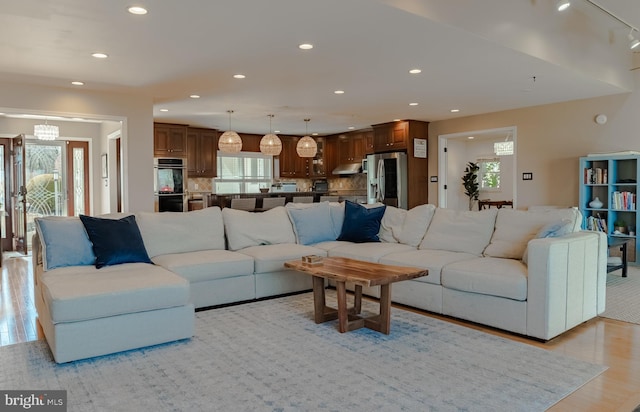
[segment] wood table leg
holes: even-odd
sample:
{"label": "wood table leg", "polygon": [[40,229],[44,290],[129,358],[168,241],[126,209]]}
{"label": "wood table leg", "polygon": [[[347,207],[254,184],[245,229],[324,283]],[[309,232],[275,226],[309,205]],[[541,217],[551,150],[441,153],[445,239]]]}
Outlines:
{"label": "wood table leg", "polygon": [[325,317],[325,309],[326,305],[325,294],[325,289],[324,278],[316,276],[313,276],[312,279],[314,299],[314,319],[316,324],[322,323],[326,320]]}
{"label": "wood table leg", "polygon": [[337,293],[338,313],[339,328],[339,332],[343,333],[348,331],[348,317],[346,297],[346,283],[337,281],[336,284]]}
{"label": "wood table leg", "polygon": [[354,313],[356,314],[360,314],[361,312],[362,300],[362,286],[360,285],[355,285],[354,298]]}
{"label": "wood table leg", "polygon": [[380,325],[380,333],[390,334],[391,307],[391,284],[390,284],[381,285],[380,308],[380,315],[379,319]]}

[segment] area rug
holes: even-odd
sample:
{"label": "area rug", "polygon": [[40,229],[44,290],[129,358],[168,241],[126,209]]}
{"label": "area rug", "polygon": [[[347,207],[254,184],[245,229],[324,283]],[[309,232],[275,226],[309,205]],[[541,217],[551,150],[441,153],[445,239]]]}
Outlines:
{"label": "area rug", "polygon": [[620,270],[607,274],[606,301],[605,312],[599,316],[619,320],[631,323],[640,324],[640,269],[638,268],[629,266],[627,276],[622,278]]}
{"label": "area rug", "polygon": [[[604,371],[604,367],[401,309],[392,309],[391,335],[385,335],[365,329],[339,334],[335,322],[314,324],[312,293],[297,295],[205,311],[196,313],[196,336],[189,340],[61,365],[54,364],[45,342],[39,341],[0,348],[0,389],[67,389],[69,411],[346,411],[543,411]],[[377,303],[364,301],[363,310],[373,312]],[[333,292],[327,291],[329,300],[335,299]]]}

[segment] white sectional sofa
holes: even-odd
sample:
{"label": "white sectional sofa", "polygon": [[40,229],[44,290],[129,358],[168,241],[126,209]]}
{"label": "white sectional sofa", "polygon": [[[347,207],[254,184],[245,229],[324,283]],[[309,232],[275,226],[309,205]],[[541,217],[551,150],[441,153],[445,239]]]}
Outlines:
{"label": "white sectional sofa", "polygon": [[[318,204],[292,204],[257,213],[213,207],[186,213],[137,213],[134,218],[148,257],[135,262],[95,267],[92,245],[79,218],[38,218],[33,250],[36,304],[39,319],[56,362],[64,362],[192,337],[194,333],[194,309],[267,297],[311,289],[311,278],[284,268],[283,262],[306,255],[341,256],[388,264],[413,265],[429,269],[428,277],[393,284],[392,298],[395,302],[488,325],[546,341],[604,311],[606,268],[606,237],[600,233],[579,231],[581,216],[575,208],[530,212],[506,209],[464,213],[424,204],[408,211],[391,207],[366,209],[352,204],[322,202]],[[372,232],[371,222],[358,220],[363,217],[370,220],[375,213],[382,217],[378,232],[367,234],[381,241],[359,243],[336,239],[350,231]],[[373,289],[364,292],[377,297],[378,291]]]}

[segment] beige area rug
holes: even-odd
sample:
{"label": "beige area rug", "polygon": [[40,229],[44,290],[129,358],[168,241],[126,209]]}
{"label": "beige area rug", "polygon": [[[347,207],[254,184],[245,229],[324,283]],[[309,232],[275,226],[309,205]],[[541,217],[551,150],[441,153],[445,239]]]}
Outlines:
{"label": "beige area rug", "polygon": [[621,277],[621,269],[607,274],[606,303],[605,312],[599,316],[619,320],[631,323],[640,324],[640,268],[629,266],[628,270],[627,277]]}

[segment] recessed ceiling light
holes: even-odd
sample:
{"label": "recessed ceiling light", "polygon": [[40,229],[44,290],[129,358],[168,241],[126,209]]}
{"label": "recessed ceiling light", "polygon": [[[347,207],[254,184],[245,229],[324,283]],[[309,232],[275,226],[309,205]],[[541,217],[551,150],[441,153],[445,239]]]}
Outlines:
{"label": "recessed ceiling light", "polygon": [[342,90],[336,90],[335,89],[334,94],[343,94],[346,93]]}
{"label": "recessed ceiling light", "polygon": [[298,47],[303,50],[308,50],[313,49],[314,46],[312,44],[304,43],[302,45],[301,43]]}
{"label": "recessed ceiling light", "polygon": [[195,99],[199,99],[200,97],[200,95],[194,94],[190,95],[190,98]]}
{"label": "recessed ceiling light", "polygon": [[77,86],[83,86],[84,84],[84,82],[78,81],[72,81],[71,84]]}
{"label": "recessed ceiling light", "polygon": [[417,74],[421,73],[421,69],[412,69],[408,71],[410,72],[408,73],[413,74]]}
{"label": "recessed ceiling light", "polygon": [[569,8],[570,6],[570,1],[564,0],[559,0],[556,6],[558,11],[563,11]]}
{"label": "recessed ceiling light", "polygon": [[352,130],[356,128],[354,126],[350,126],[349,125],[348,130]]}
{"label": "recessed ceiling light", "polygon": [[132,6],[128,8],[129,13],[137,15],[143,15],[147,14],[148,10],[143,7],[139,6]]}
{"label": "recessed ceiling light", "polygon": [[476,137],[472,136],[469,136],[467,138],[470,140],[472,140]]}
{"label": "recessed ceiling light", "polygon": [[396,121],[401,121],[401,119],[397,118],[392,120],[394,121],[398,122]]}
{"label": "recessed ceiling light", "polygon": [[461,110],[457,109],[451,109],[450,112],[453,113],[457,113]]}
{"label": "recessed ceiling light", "polygon": [[274,130],[274,133],[281,133],[281,131],[279,130]]}
{"label": "recessed ceiling light", "polygon": [[166,109],[160,109],[160,112],[167,112],[170,110]]}
{"label": "recessed ceiling light", "polygon": [[246,76],[242,74],[234,74],[233,77],[237,79],[242,79],[246,78]]}
{"label": "recessed ceiling light", "polygon": [[415,102],[413,102],[408,104],[411,106],[418,106],[419,103]]}
{"label": "recessed ceiling light", "polygon": [[314,136],[317,136],[318,134],[319,133],[315,132],[311,134]]}
{"label": "recessed ceiling light", "polygon": [[108,57],[108,55],[104,53],[96,52],[91,55],[95,58],[102,59],[104,59]]}

